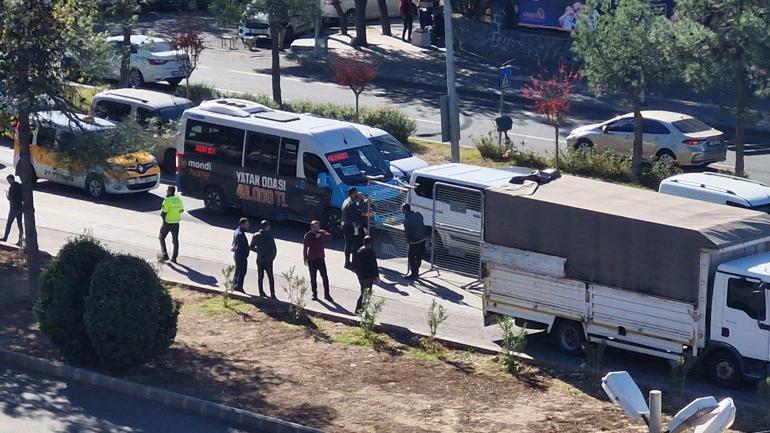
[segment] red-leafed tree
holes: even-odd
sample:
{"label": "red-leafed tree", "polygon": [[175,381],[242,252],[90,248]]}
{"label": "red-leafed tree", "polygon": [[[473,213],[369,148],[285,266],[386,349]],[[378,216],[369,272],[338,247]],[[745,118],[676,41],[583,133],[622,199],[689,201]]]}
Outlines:
{"label": "red-leafed tree", "polygon": [[579,71],[571,69],[567,66],[566,62],[562,61],[557,72],[549,80],[541,77],[530,77],[530,82],[522,87],[522,92],[525,98],[529,99],[537,112],[545,116],[547,122],[555,128],[555,156],[554,160],[555,168],[558,169],[559,155],[559,129],[564,123],[571,109],[571,101],[574,90],[575,84],[580,78]]}
{"label": "red-leafed tree", "polygon": [[186,90],[186,96],[189,100],[190,94],[190,87],[189,80],[192,73],[198,66],[201,53],[205,48],[204,39],[201,33],[196,29],[200,27],[191,22],[187,22],[182,25],[182,30],[171,35],[169,42],[174,49],[183,51],[187,57],[187,62],[182,63],[185,74]]}
{"label": "red-leafed tree", "polygon": [[375,78],[378,71],[378,67],[377,63],[362,56],[352,56],[348,57],[338,56],[334,56],[331,60],[330,65],[332,76],[336,83],[343,86],[347,86],[354,92],[355,96],[356,118],[359,118],[359,99],[360,95],[365,89]]}

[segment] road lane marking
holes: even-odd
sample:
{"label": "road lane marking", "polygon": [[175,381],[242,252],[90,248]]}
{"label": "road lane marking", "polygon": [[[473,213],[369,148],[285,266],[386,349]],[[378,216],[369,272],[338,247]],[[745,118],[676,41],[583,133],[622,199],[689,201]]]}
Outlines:
{"label": "road lane marking", "polygon": [[[305,84],[316,85],[330,86],[335,87],[339,87],[337,84],[324,82],[311,81],[307,81],[300,79],[292,77],[281,76],[281,79],[284,80],[298,82]],[[271,77],[271,74],[253,72],[251,71],[245,71],[230,69],[228,69],[227,72],[244,75],[264,77]]]}
{"label": "road lane marking", "polygon": [[424,119],[417,118],[416,121],[419,122],[434,124],[441,124],[441,122],[437,121],[435,121]]}

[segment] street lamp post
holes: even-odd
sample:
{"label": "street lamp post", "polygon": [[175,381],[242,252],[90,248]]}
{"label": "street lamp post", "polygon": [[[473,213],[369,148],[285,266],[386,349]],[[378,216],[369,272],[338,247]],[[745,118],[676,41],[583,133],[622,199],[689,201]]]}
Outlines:
{"label": "street lamp post", "polygon": [[445,38],[446,56],[448,109],[451,158],[451,162],[460,162],[459,141],[460,136],[459,117],[459,103],[456,88],[456,78],[454,61],[453,34],[452,15],[451,0],[444,0],[444,16]]}

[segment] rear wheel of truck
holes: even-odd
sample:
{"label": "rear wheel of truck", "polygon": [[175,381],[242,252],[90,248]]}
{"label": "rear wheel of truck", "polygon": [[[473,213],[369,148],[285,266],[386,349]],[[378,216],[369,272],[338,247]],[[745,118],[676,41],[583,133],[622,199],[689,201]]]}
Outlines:
{"label": "rear wheel of truck", "polygon": [[223,214],[225,210],[226,204],[223,192],[220,188],[214,186],[210,186],[205,190],[204,199],[204,206],[205,210],[213,214]]}
{"label": "rear wheel of truck", "polygon": [[559,350],[568,355],[579,355],[582,351],[585,338],[582,324],[574,321],[566,320],[559,320],[554,326],[551,332],[551,335]]}
{"label": "rear wheel of truck", "polygon": [[742,382],[743,375],[740,360],[736,355],[726,350],[720,350],[709,356],[708,369],[709,378],[717,385],[721,387],[732,388],[738,388]]}

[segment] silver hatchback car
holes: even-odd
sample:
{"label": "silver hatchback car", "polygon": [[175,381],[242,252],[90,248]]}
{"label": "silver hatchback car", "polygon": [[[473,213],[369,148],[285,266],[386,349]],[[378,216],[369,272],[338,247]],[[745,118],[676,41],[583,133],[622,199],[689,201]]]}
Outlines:
{"label": "silver hatchback car", "polygon": [[[676,164],[681,166],[704,165],[725,160],[727,147],[722,132],[711,127],[696,118],[684,114],[665,111],[642,111],[643,123],[643,159],[648,160],[657,160]],[[593,148],[599,151],[607,151],[622,155],[628,155],[632,153],[634,134],[634,124],[633,113],[629,113],[601,123],[584,126],[574,129],[567,138],[567,145],[577,150]]]}

